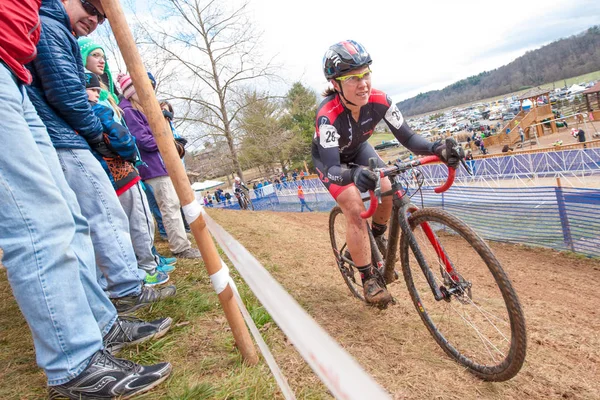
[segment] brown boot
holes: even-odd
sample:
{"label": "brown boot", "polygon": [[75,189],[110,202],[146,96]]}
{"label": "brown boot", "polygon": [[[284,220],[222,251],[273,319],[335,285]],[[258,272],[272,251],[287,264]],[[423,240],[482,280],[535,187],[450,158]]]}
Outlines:
{"label": "brown boot", "polygon": [[385,306],[392,301],[392,297],[385,288],[381,287],[379,283],[377,282],[377,278],[372,277],[363,282],[364,295],[366,302],[373,305]]}

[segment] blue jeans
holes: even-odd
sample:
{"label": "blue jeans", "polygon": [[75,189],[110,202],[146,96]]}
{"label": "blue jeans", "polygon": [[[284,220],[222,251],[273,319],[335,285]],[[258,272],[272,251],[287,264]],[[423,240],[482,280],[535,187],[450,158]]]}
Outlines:
{"label": "blue jeans", "polygon": [[162,238],[167,238],[167,234],[162,221],[162,215],[159,207],[154,195],[154,191],[150,185],[144,184],[144,188],[149,203],[150,209],[153,215],[158,227],[159,233]]}
{"label": "blue jeans", "polygon": [[64,174],[69,185],[75,193],[83,215],[88,221],[96,259],[96,263],[106,281],[106,288],[110,297],[115,298],[139,294],[146,272],[138,267],[129,231],[129,225],[127,217],[121,205],[114,189],[105,171],[90,150],[60,148],[56,150]]}
{"label": "blue jeans", "polygon": [[3,263],[7,270],[8,280],[18,304],[32,332],[37,362],[47,376],[49,385],[57,385],[70,381],[85,369],[91,356],[102,347],[102,338],[114,323],[117,317],[116,310],[96,282],[94,255],[87,222],[81,214],[75,195],[66,182],[46,129],[28,98],[24,86],[18,83],[10,71],[0,62],[0,137],[3,153],[0,159],[0,247],[4,250]]}

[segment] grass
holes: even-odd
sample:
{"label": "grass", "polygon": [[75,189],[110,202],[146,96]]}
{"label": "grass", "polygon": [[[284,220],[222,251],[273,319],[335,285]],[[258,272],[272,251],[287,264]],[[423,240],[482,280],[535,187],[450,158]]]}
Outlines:
{"label": "grass", "polygon": [[369,137],[368,142],[373,146],[380,143],[384,141],[390,140],[395,138],[393,134],[392,133],[382,132],[374,132],[370,138]]}
{"label": "grass", "polygon": [[[262,360],[255,366],[246,366],[234,345],[234,340],[217,297],[210,283],[204,264],[191,260],[179,260],[171,280],[177,285],[178,293],[174,298],[159,302],[139,311],[136,316],[148,320],[170,315],[175,320],[169,334],[160,339],[123,350],[117,355],[146,365],[167,360],[173,364],[173,373],[167,381],[150,392],[135,398],[144,399],[251,399],[282,398],[277,386],[268,368]],[[21,314],[8,284],[5,270],[0,270],[0,379],[0,399],[40,399],[46,396],[46,383],[44,374],[36,365],[32,339],[28,327]],[[238,286],[241,296],[258,327],[263,328],[263,336],[268,343],[283,340],[281,332],[276,329],[267,329],[272,319],[231,267],[231,273]],[[160,251],[169,254],[165,243],[157,243]]]}

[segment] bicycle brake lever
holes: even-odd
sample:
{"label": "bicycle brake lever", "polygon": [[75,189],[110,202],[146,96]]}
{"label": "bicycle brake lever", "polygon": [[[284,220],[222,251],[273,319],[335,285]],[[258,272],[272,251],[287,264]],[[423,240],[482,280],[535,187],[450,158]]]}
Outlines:
{"label": "bicycle brake lever", "polygon": [[377,197],[378,203],[379,204],[383,203],[382,202],[381,197],[381,175],[377,168],[377,162],[376,158],[370,158],[369,161],[369,169],[377,174],[377,179],[376,186],[374,192],[375,196]]}
{"label": "bicycle brake lever", "polygon": [[470,167],[466,162],[464,158],[462,158],[460,159],[461,163],[466,170],[469,175],[472,176],[474,176],[473,175],[472,171]]}

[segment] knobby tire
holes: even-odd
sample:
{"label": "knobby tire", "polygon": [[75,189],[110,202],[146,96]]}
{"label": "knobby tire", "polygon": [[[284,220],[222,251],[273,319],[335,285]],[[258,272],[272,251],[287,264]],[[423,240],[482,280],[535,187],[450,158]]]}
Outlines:
{"label": "knobby tire", "polygon": [[[400,244],[400,256],[405,281],[412,300],[421,318],[436,341],[446,353],[481,379],[489,381],[504,381],[516,376],[524,363],[527,345],[525,321],[519,300],[505,272],[487,244],[467,224],[441,209],[430,208],[417,211],[410,215],[409,222],[413,235],[402,234]],[[450,302],[435,300],[410,246],[418,246],[423,254],[429,254],[427,262],[436,277],[438,287],[444,283],[444,272],[434,248],[426,238],[420,225],[427,222],[432,227],[446,254],[454,250],[452,244],[462,239],[466,245],[455,247],[461,251],[449,259],[461,277],[461,281],[473,285],[467,290],[450,296]],[[482,348],[481,356],[485,361],[475,360],[477,348]],[[486,293],[496,293],[497,299],[487,300]],[[497,338],[498,344],[492,343],[488,335],[493,339]],[[448,288],[454,284],[448,276]],[[436,313],[438,309],[445,309],[440,313]],[[485,286],[479,283],[487,280]],[[461,327],[467,333],[462,335]],[[417,286],[413,277],[419,281]]]}

